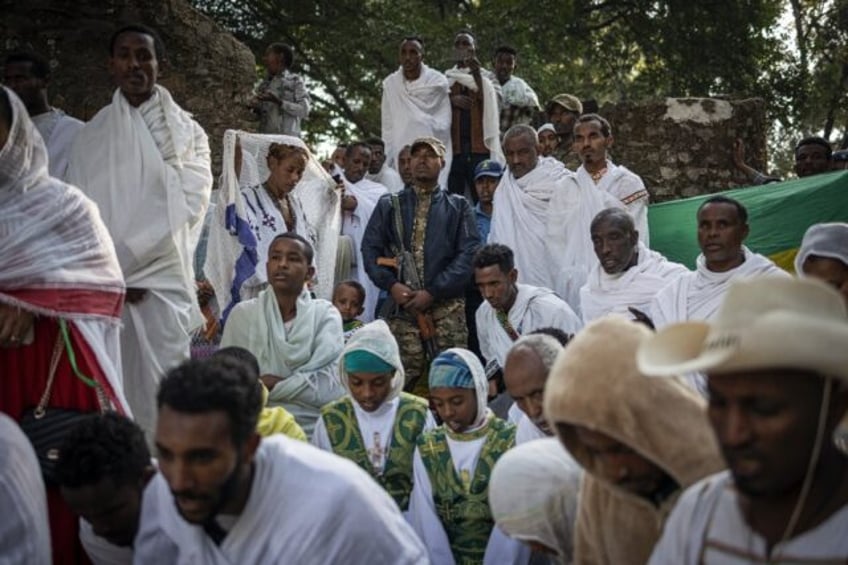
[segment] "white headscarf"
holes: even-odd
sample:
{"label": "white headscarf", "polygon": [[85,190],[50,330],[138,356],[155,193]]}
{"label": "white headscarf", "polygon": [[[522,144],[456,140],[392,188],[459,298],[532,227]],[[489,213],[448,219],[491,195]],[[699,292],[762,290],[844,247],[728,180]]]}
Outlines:
{"label": "white headscarf", "polygon": [[405,382],[405,372],[401,361],[399,347],[386,322],[382,320],[376,320],[359,328],[352,334],[344,348],[339,363],[339,377],[344,388],[350,394],[350,388],[344,358],[347,353],[358,350],[365,351],[374,355],[394,367],[395,371],[391,383],[391,389],[385,401],[384,405],[400,395]]}
{"label": "white headscarf", "polygon": [[795,260],[795,272],[803,278],[803,265],[807,258],[814,256],[828,258],[837,260],[848,266],[848,223],[822,223],[811,226],[805,233],[798,253]]}
{"label": "white headscarf", "polygon": [[30,119],[24,105],[11,89],[3,87],[8,97],[12,111],[12,120],[7,140],[0,153],[0,194],[11,192],[23,193],[48,180],[48,157],[44,141]]}
{"label": "white headscarf", "polygon": [[[475,420],[467,431],[472,431],[480,427],[487,421],[490,412],[487,405],[488,397],[488,383],[484,369],[478,357],[469,350],[461,348],[450,348],[439,354],[434,361],[448,354],[452,354],[460,358],[463,364],[467,366],[471,375],[474,387],[476,397],[477,409]],[[434,389],[433,374],[431,370],[430,381],[430,387]],[[442,386],[454,386],[450,382]]]}
{"label": "white headscarf", "polygon": [[573,548],[572,532],[574,527],[581,474],[581,469],[556,438],[545,438],[521,444],[506,452],[496,463],[489,484],[489,501],[492,513],[498,527],[509,536],[522,541],[539,543],[557,552],[557,561],[561,563],[571,563]]}

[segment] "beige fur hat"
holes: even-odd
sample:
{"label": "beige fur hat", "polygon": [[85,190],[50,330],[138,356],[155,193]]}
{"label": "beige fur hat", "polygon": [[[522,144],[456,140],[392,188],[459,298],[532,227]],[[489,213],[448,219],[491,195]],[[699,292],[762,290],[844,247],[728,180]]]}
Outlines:
{"label": "beige fur hat", "polygon": [[693,371],[722,373],[773,368],[807,370],[848,381],[848,315],[843,297],[833,289],[818,281],[770,277],[737,281],[730,286],[715,319],[709,322],[687,322],[670,325],[642,343],[637,352],[637,363],[643,374],[655,376],[671,376]]}

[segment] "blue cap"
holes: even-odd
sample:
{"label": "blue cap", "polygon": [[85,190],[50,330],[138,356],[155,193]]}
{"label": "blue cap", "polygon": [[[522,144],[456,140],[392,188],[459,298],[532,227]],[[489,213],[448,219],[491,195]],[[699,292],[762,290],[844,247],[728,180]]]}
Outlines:
{"label": "blue cap", "polygon": [[480,162],[475,169],[474,178],[476,180],[483,176],[487,176],[500,178],[503,174],[503,168],[498,162],[491,160],[485,160]]}

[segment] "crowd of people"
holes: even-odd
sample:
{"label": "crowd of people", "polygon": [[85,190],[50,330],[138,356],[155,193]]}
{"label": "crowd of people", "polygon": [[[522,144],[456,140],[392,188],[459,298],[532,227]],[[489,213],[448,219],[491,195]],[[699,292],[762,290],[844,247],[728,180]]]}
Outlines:
{"label": "crowd of people", "polygon": [[[382,135],[339,145],[331,160],[321,164],[302,138],[312,103],[289,46],[272,43],[262,58],[267,74],[248,103],[258,119],[258,133],[230,130],[224,136],[221,176],[213,179],[207,134],[157,80],[167,52],[155,29],[132,23],[111,34],[109,68],[117,87],[110,103],[85,124],[48,105],[49,64],[31,52],[8,55],[0,95],[0,509],[0,564],[265,563],[531,564],[832,563],[848,561],[848,244],[848,223],[810,225],[790,273],[744,245],[750,229],[745,205],[722,194],[703,199],[692,222],[701,252],[693,271],[650,248],[647,189],[638,175],[612,160],[613,126],[571,94],[558,94],[543,107],[531,86],[514,74],[518,53],[509,46],[496,49],[491,72],[480,63],[473,34],[463,29],[454,38],[455,65],[443,73],[425,65],[423,40],[406,36],[399,46],[399,68],[382,82]],[[845,160],[822,138],[805,138],[794,147],[798,177],[841,169]],[[746,165],[742,143],[735,144],[732,160],[755,183],[776,181]]]}

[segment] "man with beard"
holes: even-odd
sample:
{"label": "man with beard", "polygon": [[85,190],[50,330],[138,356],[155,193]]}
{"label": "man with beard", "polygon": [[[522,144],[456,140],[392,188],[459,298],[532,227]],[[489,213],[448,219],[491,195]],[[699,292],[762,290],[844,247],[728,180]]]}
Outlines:
{"label": "man with beard", "polygon": [[669,518],[662,538],[654,549],[650,563],[845,563],[848,557],[848,457],[836,447],[832,434],[848,409],[848,315],[843,297],[820,281],[762,278],[733,283],[718,315],[712,322],[689,322],[668,327],[643,343],[637,354],[638,365],[647,374],[660,377],[691,370],[706,372],[710,395],[707,415],[729,470],[708,477],[686,490]]}
{"label": "man with beard", "polygon": [[476,315],[476,325],[481,352],[487,363],[496,363],[501,369],[505,367],[507,354],[523,334],[544,327],[558,328],[569,334],[575,333],[583,327],[580,319],[567,304],[553,293],[550,289],[517,283],[520,273],[515,267],[513,251],[503,244],[488,244],[477,252],[473,261],[476,284],[485,301],[478,309]]}
{"label": "man with beard", "polygon": [[365,231],[372,214],[381,196],[390,191],[384,186],[365,177],[373,160],[370,144],[365,142],[355,142],[348,145],[345,153],[344,166],[344,192],[341,200],[342,212],[342,234],[351,238],[354,249],[355,264],[351,270],[351,276],[366,288],[366,299],[363,306],[364,312],[360,318],[365,323],[374,319],[379,290],[367,275],[363,262],[361,248]]}
{"label": "man with beard", "polygon": [[381,138],[373,137],[366,141],[370,148],[371,152],[371,160],[365,178],[373,182],[383,185],[389,192],[396,193],[400,191],[404,185],[399,174],[393,167],[389,166],[387,157],[385,143]]}
{"label": "man with beard", "polygon": [[503,138],[508,172],[502,178],[493,200],[494,207],[489,242],[503,244],[513,250],[519,279],[521,283],[555,290],[575,311],[579,306],[578,292],[584,281],[590,265],[594,260],[589,234],[589,223],[601,209],[620,204],[606,193],[595,188],[570,182],[570,173],[559,164],[539,158],[538,139],[535,129],[526,125],[518,125],[510,129]]}
{"label": "man with beard", "polygon": [[641,178],[622,166],[614,164],[608,157],[608,150],[613,144],[614,139],[609,121],[596,114],[588,114],[578,117],[574,127],[573,146],[582,163],[573,177],[574,182],[589,188],[605,191],[621,201],[634,220],[640,241],[647,246],[649,242],[648,223],[648,205],[649,195]]}
{"label": "man with beard", "polygon": [[548,122],[552,124],[558,137],[558,146],[552,155],[571,169],[576,168],[579,163],[572,151],[574,127],[577,119],[583,112],[583,105],[579,98],[570,94],[564,93],[557,95],[547,103],[545,110]]}
{"label": "man with beard", "polygon": [[255,430],[261,406],[261,393],[247,367],[238,361],[224,358],[188,362],[172,370],[163,380],[158,396],[159,414],[156,433],[160,472],[145,490],[140,529],[135,542],[135,563],[201,563],[213,565],[232,563],[426,563],[426,551],[404,519],[392,498],[355,464],[283,436],[261,439]]}
{"label": "man with beard", "polygon": [[212,180],[208,139],[200,125],[174,101],[167,89],[157,84],[160,67],[166,63],[165,49],[156,31],[141,25],[127,25],[113,33],[110,44],[109,69],[117,86],[110,104],[99,111],[81,130],[72,146],[67,178],[98,204],[100,215],[109,230],[127,287],[120,338],[124,388],[135,419],[150,438],[155,424],[155,395],[158,381],[167,370],[190,356],[191,333],[205,322],[198,304],[192,261],[211,194]]}
{"label": "man with beard", "polygon": [[[363,240],[362,251],[365,270],[376,285],[389,293],[392,301],[383,309],[388,323],[399,344],[407,381],[406,390],[411,391],[417,382],[422,395],[426,394],[426,375],[432,351],[467,345],[468,332],[465,320],[464,295],[471,280],[471,260],[479,244],[479,237],[472,209],[464,197],[450,194],[439,185],[439,176],[445,165],[445,147],[437,138],[419,138],[411,144],[413,184],[396,195],[383,195],[372,215]],[[411,255],[421,288],[413,288],[407,284],[411,280],[390,267],[377,264],[380,258],[397,257],[403,249]],[[428,354],[422,342],[418,314],[431,316],[436,329],[433,346]]]}

